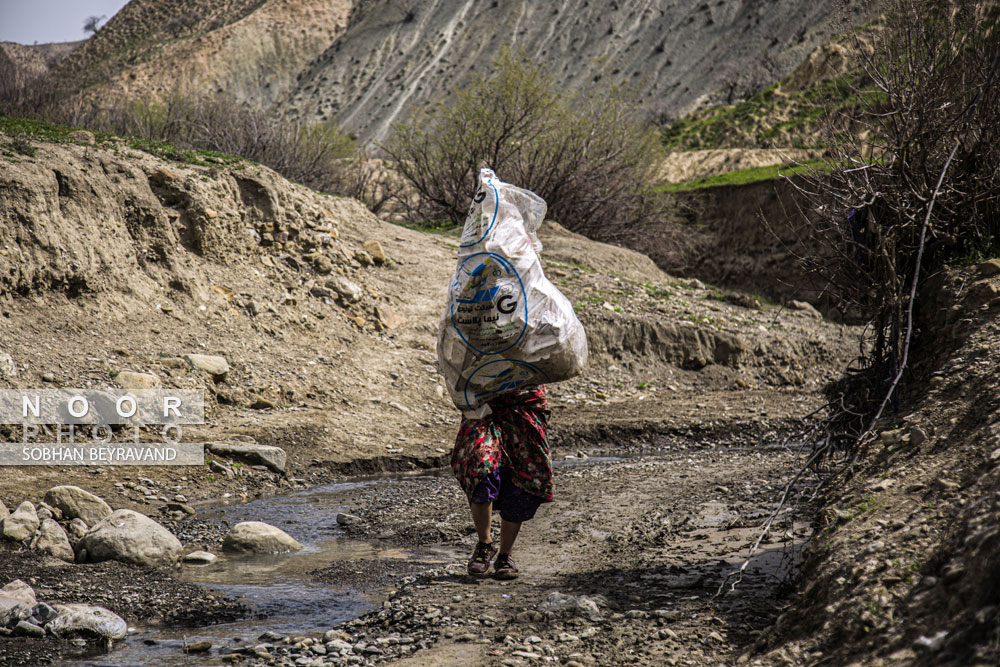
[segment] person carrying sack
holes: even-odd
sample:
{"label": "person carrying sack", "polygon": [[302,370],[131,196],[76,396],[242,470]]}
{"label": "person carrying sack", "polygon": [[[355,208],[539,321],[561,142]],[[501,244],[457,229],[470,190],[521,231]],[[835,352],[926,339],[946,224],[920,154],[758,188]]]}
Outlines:
{"label": "person carrying sack", "polygon": [[[483,169],[463,232],[456,268],[438,335],[438,359],[450,396],[463,415],[450,464],[468,500],[478,540],[466,569],[471,576],[486,576],[492,564],[497,579],[514,579],[520,574],[510,555],[522,523],[533,518],[539,505],[553,500],[553,475],[547,435],[549,414],[544,384],[568,379],[582,372],[587,360],[586,335],[567,298],[544,276],[538,256],[542,246],[535,235],[547,209],[544,201],[535,194],[499,181],[491,170]],[[502,515],[499,551],[492,541],[491,519],[494,509]]]}

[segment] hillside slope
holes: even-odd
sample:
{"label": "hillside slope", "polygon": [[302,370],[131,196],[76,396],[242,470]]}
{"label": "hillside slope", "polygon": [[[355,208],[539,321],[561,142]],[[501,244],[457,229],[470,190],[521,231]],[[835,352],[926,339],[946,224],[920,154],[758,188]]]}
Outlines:
{"label": "hillside slope", "polygon": [[831,664],[969,666],[997,665],[1000,655],[998,650],[1000,529],[997,524],[1000,483],[1000,401],[996,373],[1000,324],[1000,258],[976,266],[947,270],[929,280],[920,303],[920,332],[913,351],[913,372],[898,409],[883,421],[881,436],[859,462],[852,479],[833,490],[825,500],[824,513],[806,554],[794,602],[757,645],[768,652],[746,664]]}
{"label": "hillside slope", "polygon": [[650,111],[678,116],[707,103],[731,103],[792,72],[814,48],[844,29],[841,18],[853,20],[870,12],[864,3],[852,0],[845,15],[834,4],[787,0],[776,2],[627,0],[604,4],[570,0],[554,5],[512,0],[484,3],[461,0],[398,3],[393,0],[229,0],[224,3],[133,0],[57,68],[64,81],[88,83],[95,99],[118,93],[141,96],[181,93],[197,95],[222,93],[241,102],[311,121],[333,119],[364,141],[384,139],[391,124],[419,105],[444,100],[471,72],[484,70],[505,45],[517,48],[550,67],[560,85],[574,86],[602,78],[631,84]]}
{"label": "hillside slope", "polygon": [[[467,0],[438,0],[428,3],[396,3],[389,0],[365,0],[355,10],[348,28],[304,73],[287,106],[295,116],[310,119],[336,118],[349,131],[365,139],[384,140],[391,124],[416,106],[441,101],[472,71],[483,71],[506,44],[550,66],[560,85],[577,86],[604,77],[634,85],[649,109],[674,115],[686,113],[720,92],[730,100],[792,71],[813,48],[840,29],[835,4],[783,0],[768,3],[737,0],[667,2],[644,0],[598,3],[580,0],[538,4],[526,0],[484,3]],[[851,11],[861,11],[855,1]]]}
{"label": "hillside slope", "polygon": [[146,0],[133,0],[67,59],[58,73],[65,78],[85,80],[95,85],[90,94],[98,97],[119,94],[140,97],[161,97],[176,94],[200,96],[219,94],[261,108],[272,108],[290,92],[301,69],[322,52],[345,29],[352,6],[350,0],[232,0],[228,2],[153,2]]}

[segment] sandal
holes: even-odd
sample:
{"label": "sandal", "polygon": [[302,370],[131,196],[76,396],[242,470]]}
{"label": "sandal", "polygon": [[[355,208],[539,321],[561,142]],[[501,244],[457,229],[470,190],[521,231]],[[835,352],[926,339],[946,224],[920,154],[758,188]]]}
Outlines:
{"label": "sandal", "polygon": [[478,542],[472,557],[469,561],[467,567],[468,574],[475,576],[484,576],[487,572],[493,559],[497,552],[496,547],[491,543]]}
{"label": "sandal", "polygon": [[496,578],[500,580],[510,580],[515,579],[519,576],[519,572],[512,559],[509,554],[502,553],[498,555],[494,564],[494,573]]}

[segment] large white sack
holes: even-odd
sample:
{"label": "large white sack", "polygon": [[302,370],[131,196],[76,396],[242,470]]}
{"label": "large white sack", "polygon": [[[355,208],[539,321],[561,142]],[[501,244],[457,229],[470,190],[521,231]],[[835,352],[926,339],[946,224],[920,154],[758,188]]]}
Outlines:
{"label": "large white sack", "polygon": [[498,180],[490,169],[481,169],[478,188],[469,211],[458,250],[458,264],[449,289],[448,301],[440,323],[437,348],[440,367],[452,400],[467,417],[480,418],[490,413],[486,403],[495,395],[527,385],[550,383],[568,379],[582,372],[587,360],[586,334],[567,298],[544,276],[538,254],[542,247],[535,234],[545,215],[546,202],[533,193]]}

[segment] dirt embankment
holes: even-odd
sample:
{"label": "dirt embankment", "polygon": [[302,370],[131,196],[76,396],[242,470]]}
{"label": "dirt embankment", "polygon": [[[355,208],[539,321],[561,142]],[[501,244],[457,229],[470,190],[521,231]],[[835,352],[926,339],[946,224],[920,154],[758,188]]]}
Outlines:
{"label": "dirt embankment", "polygon": [[979,266],[946,272],[932,280],[920,305],[921,329],[914,352],[914,376],[897,412],[883,423],[880,439],[872,445],[851,481],[827,498],[819,530],[807,550],[796,600],[758,644],[762,664],[997,665],[998,660],[1000,530],[997,520],[1000,485],[1000,402],[996,370],[1000,329],[1000,259]]}
{"label": "dirt embankment", "polygon": [[[630,242],[633,247],[648,254],[660,267],[672,274],[698,278],[712,284],[764,297],[778,303],[788,303],[793,300],[810,302],[827,315],[840,317],[820,277],[808,270],[802,259],[820,257],[829,251],[810,236],[808,227],[802,223],[801,211],[808,208],[806,197],[796,188],[805,185],[801,177],[793,177],[794,181],[784,178],[739,185],[704,187],[677,194],[686,246],[680,250],[655,241],[645,245],[640,237]],[[702,166],[696,160],[690,168],[712,169],[711,163]]]}

